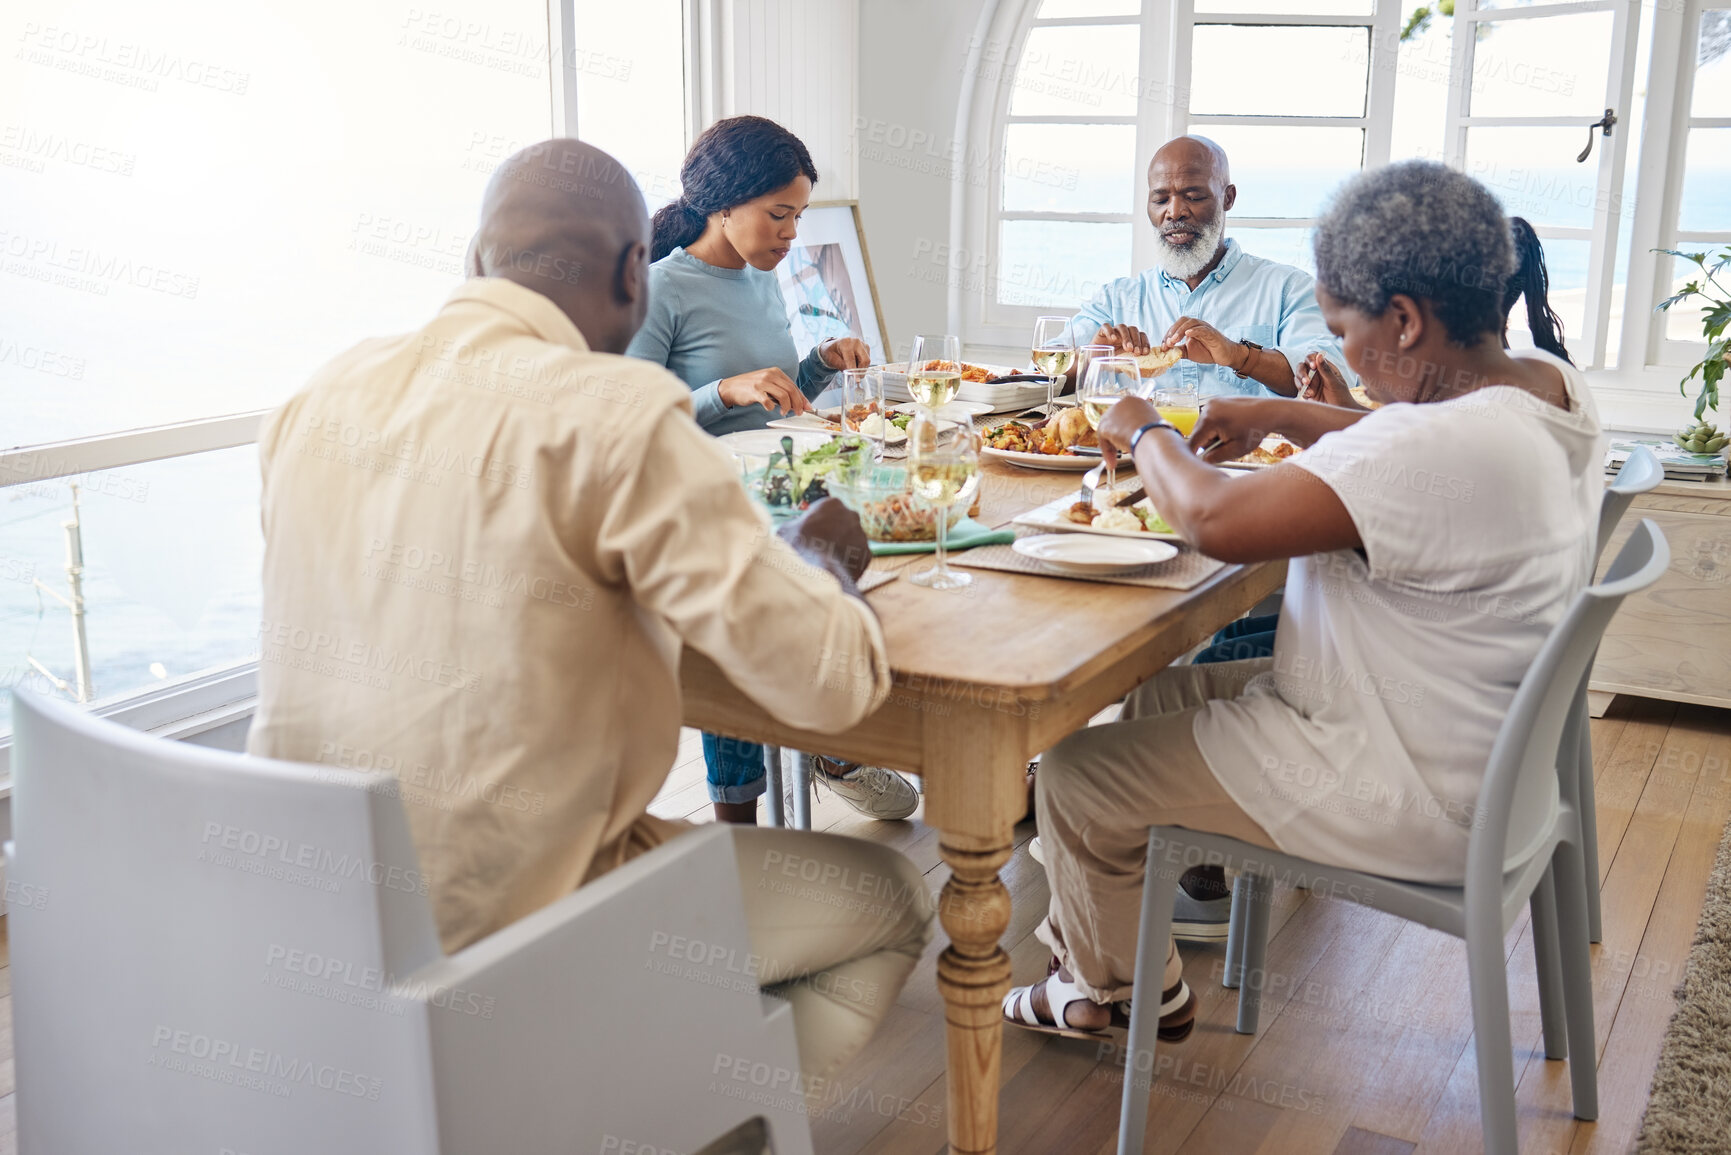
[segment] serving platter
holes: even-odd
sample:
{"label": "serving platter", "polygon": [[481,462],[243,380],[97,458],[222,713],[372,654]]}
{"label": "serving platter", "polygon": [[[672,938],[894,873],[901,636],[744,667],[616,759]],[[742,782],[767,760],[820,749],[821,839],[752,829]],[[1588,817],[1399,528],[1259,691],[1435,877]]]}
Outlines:
{"label": "serving platter", "polygon": [[1184,540],[1179,534],[1102,528],[1073,521],[1066,515],[1077,499],[1077,494],[1068,493],[1062,497],[1027,512],[1013,519],[1011,524],[1040,530],[1046,533],[1074,533],[1143,541],[1153,540],[1180,543]]}

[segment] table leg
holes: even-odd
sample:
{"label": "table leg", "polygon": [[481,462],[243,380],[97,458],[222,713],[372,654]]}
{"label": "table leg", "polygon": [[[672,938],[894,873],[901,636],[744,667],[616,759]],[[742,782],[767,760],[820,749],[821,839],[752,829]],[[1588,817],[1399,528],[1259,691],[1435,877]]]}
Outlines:
{"label": "table leg", "polygon": [[988,1155],[996,1151],[998,1098],[1001,1064],[1001,1003],[1010,986],[1011,963],[999,940],[1008,926],[1011,908],[1009,893],[997,874],[1012,852],[1011,830],[1006,826],[1001,837],[981,840],[941,833],[939,851],[952,873],[941,894],[939,916],[950,942],[937,961],[938,988],[946,1004],[950,1151],[956,1155]]}

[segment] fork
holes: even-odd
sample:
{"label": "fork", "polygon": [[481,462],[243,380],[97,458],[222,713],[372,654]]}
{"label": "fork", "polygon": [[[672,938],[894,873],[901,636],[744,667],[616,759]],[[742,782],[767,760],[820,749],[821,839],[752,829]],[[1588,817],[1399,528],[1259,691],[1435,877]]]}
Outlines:
{"label": "fork", "polygon": [[1081,487],[1078,503],[1086,507],[1089,511],[1093,511],[1095,492],[1104,478],[1105,463],[1103,462],[1084,473],[1081,480]]}

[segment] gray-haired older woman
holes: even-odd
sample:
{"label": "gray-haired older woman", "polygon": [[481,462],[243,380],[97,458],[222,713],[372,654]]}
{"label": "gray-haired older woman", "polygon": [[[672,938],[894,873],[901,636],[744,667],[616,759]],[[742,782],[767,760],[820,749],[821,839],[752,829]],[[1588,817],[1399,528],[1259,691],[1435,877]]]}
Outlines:
{"label": "gray-haired older woman", "polygon": [[[1109,1026],[1130,994],[1147,827],[1178,824],[1377,874],[1441,883],[1461,880],[1477,791],[1496,730],[1531,659],[1589,573],[1603,469],[1599,423],[1582,374],[1553,355],[1503,349],[1501,292],[1515,266],[1508,223],[1492,194],[1467,176],[1438,164],[1411,161],[1361,175],[1342,190],[1316,230],[1317,295],[1325,318],[1379,409],[1368,413],[1294,399],[1215,398],[1188,442],[1139,399],[1117,404],[1101,427],[1102,442],[1132,460],[1162,516],[1204,553],[1233,562],[1292,559],[1273,659],[1169,668],[1130,695],[1120,721],[1078,731],[1045,755],[1037,782],[1041,833],[1053,901],[1039,935],[1055,952],[1050,977],[1005,999],[1006,1018],[1037,1029],[1093,1032]],[[1245,454],[1273,430],[1308,448],[1281,466],[1238,477],[1209,464]],[[1188,1035],[1195,1009],[1172,946],[1160,998],[1162,1038]]]}

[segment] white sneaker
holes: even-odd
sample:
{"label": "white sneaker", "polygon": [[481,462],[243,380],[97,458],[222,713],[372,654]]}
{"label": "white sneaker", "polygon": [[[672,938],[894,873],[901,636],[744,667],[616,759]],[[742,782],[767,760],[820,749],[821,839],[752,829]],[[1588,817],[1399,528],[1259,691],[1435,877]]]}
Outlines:
{"label": "white sneaker", "polygon": [[893,770],[875,766],[857,765],[838,776],[828,773],[824,767],[840,767],[847,764],[819,757],[813,757],[813,780],[825,785],[861,814],[883,821],[907,819],[919,805],[919,794],[908,780]]}
{"label": "white sneaker", "polygon": [[1045,864],[1045,860],[1041,838],[1036,835],[1028,845],[1029,854],[1035,861],[1043,865]]}

